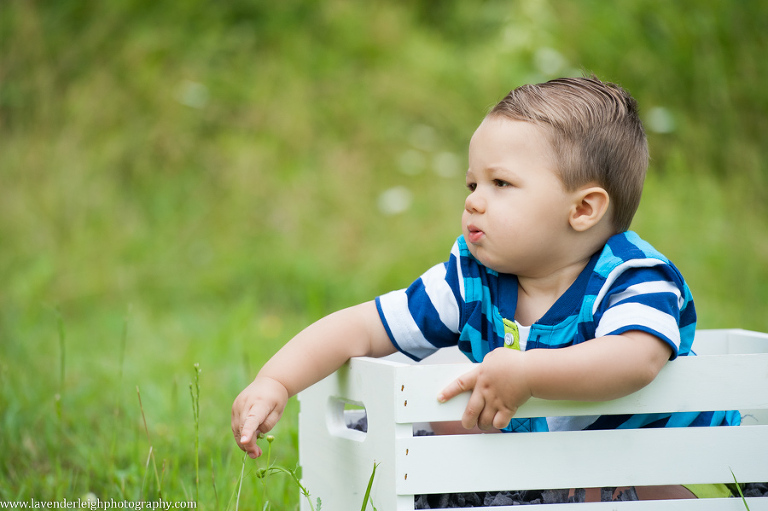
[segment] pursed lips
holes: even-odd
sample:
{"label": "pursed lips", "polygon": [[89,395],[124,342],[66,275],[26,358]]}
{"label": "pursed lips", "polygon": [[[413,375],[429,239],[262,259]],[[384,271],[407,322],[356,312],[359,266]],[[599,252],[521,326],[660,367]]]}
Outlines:
{"label": "pursed lips", "polygon": [[467,240],[471,243],[476,243],[480,241],[485,234],[482,230],[471,224],[468,224],[466,228],[468,232]]}

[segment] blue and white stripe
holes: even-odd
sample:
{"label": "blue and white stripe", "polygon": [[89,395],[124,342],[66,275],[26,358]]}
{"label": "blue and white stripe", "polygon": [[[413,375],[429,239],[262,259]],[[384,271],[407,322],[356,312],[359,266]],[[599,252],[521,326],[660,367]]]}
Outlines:
{"label": "blue and white stripe", "polygon": [[[541,348],[551,349],[569,346],[600,337],[635,330],[645,331],[665,341],[672,349],[671,358],[690,355],[696,323],[696,315],[691,293],[681,274],[671,262],[633,232],[626,232],[610,238],[602,251],[594,255],[579,277],[542,318],[531,326],[525,350]],[[449,260],[430,269],[406,289],[385,294],[376,299],[381,319],[394,345],[411,358],[419,360],[446,346],[458,345],[471,361],[480,362],[492,350],[504,345],[504,318],[514,320],[518,289],[516,276],[498,273],[480,264],[471,254],[463,237],[459,237],[452,248]],[[615,428],[635,424],[649,426],[712,425],[722,417],[726,424],[737,423],[737,414],[694,414],[687,418],[677,414],[589,418],[592,424],[570,423],[579,428]],[[509,430],[541,431],[549,429],[546,419],[512,420]],[[570,420],[550,418],[551,428],[568,426]]]}

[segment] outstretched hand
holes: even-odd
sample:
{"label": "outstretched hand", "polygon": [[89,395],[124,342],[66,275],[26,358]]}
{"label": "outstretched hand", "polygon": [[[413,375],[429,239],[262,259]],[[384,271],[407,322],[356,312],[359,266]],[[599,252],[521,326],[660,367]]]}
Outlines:
{"label": "outstretched hand", "polygon": [[507,426],[517,411],[518,407],[525,403],[531,396],[531,391],[528,385],[523,362],[525,354],[519,351],[502,347],[498,348],[487,355],[483,361],[470,371],[453,381],[438,394],[438,401],[444,402],[466,391],[472,392],[461,421],[463,428],[471,429],[477,426],[482,430],[501,429]]}
{"label": "outstretched hand", "polygon": [[289,393],[281,383],[269,377],[258,377],[240,393],[233,403],[231,424],[233,433],[238,446],[252,458],[260,457],[263,451],[256,443],[259,434],[268,432],[274,427],[282,415],[289,397]]}

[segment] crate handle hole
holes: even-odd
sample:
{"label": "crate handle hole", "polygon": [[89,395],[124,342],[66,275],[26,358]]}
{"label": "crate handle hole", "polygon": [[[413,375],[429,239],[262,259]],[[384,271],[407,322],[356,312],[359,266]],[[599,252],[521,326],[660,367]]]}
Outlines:
{"label": "crate handle hole", "polygon": [[368,423],[368,418],[366,409],[363,403],[334,397],[329,397],[326,420],[329,433],[334,436],[346,438],[358,441],[364,441],[367,435]]}

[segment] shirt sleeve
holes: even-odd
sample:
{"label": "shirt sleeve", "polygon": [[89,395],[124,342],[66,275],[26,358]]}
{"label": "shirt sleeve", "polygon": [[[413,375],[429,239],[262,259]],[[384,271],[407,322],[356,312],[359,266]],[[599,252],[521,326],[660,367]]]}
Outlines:
{"label": "shirt sleeve", "polygon": [[462,305],[462,280],[458,254],[458,248],[455,244],[449,261],[432,267],[407,288],[387,293],[376,298],[376,305],[383,324],[394,346],[400,351],[411,358],[418,361],[430,355],[440,348],[457,345],[460,328],[460,313]]}
{"label": "shirt sleeve", "polygon": [[[597,306],[595,317],[597,325],[595,333],[596,337],[620,334],[628,331],[637,330],[646,332],[656,336],[668,344],[673,350],[671,360],[677,356],[681,348],[681,328],[685,327],[684,323],[689,321],[687,312],[692,312],[693,308],[687,290],[678,272],[670,265],[658,260],[658,264],[633,267],[630,262],[626,267],[618,269],[620,274],[612,276],[606,284],[610,287],[600,294],[604,296]],[[689,306],[691,311],[685,311]]]}

